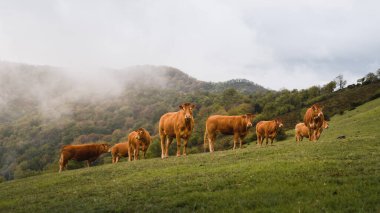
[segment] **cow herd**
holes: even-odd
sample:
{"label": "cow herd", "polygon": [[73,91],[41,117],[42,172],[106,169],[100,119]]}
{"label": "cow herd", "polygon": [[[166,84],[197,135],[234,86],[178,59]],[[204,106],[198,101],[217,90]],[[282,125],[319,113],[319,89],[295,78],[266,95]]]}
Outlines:
{"label": "cow herd", "polygon": [[[152,141],[151,137],[148,131],[142,127],[129,134],[127,142],[118,143],[112,146],[105,144],[92,144],[70,145],[63,146],[61,150],[59,164],[60,167],[59,172],[66,168],[68,160],[87,161],[88,166],[99,157],[103,153],[111,152],[112,156],[112,163],[117,163],[120,157],[128,157],[129,161],[138,160],[140,149],[145,159],[146,152]],[[161,116],[159,123],[159,131],[161,150],[161,159],[168,158],[169,148],[174,138],[176,139],[177,147],[177,157],[181,156],[181,146],[183,140],[183,150],[182,155],[186,156],[186,150],[188,141],[194,129],[194,123],[193,112],[195,105],[191,103],[184,103],[179,106],[179,111],[175,112],[169,112]],[[233,149],[235,149],[238,142],[241,149],[242,145],[242,140],[247,136],[249,128],[253,126],[253,120],[256,116],[252,114],[244,114],[246,115],[235,116],[213,115],[209,117],[206,121],[204,137],[204,152],[209,148],[210,153],[214,152],[214,145],[217,133],[228,135],[233,135]],[[307,109],[304,118],[304,123],[297,124],[295,128],[295,136],[298,143],[305,137],[309,138],[310,142],[318,140],[323,130],[328,127],[327,121],[325,121],[322,109],[319,105],[315,104]],[[281,120],[276,119],[271,121],[261,121],[256,124],[257,145],[261,147],[265,138],[267,146],[269,138],[272,146],[274,140],[283,124]]]}

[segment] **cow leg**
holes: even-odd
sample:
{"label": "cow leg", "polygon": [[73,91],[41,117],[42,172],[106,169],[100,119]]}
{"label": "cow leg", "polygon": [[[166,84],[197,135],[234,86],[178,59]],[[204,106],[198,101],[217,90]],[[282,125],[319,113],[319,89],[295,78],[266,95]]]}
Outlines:
{"label": "cow leg", "polygon": [[309,132],[308,133],[309,137],[309,141],[312,141],[313,129],[309,128]]}
{"label": "cow leg", "polygon": [[60,164],[59,173],[62,172],[64,167]]}
{"label": "cow leg", "polygon": [[165,144],[166,136],[162,134],[162,135],[160,134],[161,149],[162,152],[161,157],[163,160],[165,157],[165,152],[166,154],[165,149]]}
{"label": "cow leg", "polygon": [[68,161],[67,160],[63,160],[62,163],[61,165],[60,163],[60,168],[59,172],[61,172],[65,169],[66,169]]}
{"label": "cow leg", "polygon": [[216,134],[215,133],[213,134],[208,134],[208,138],[209,146],[210,153],[214,152],[214,143],[216,138]]}
{"label": "cow leg", "polygon": [[119,156],[116,156],[115,159],[115,163],[118,163],[119,159]]}
{"label": "cow leg", "polygon": [[132,161],[133,153],[132,154],[133,149],[132,151],[132,146],[131,144],[128,148],[128,161]]}
{"label": "cow leg", "polygon": [[63,154],[61,154],[59,162],[59,166],[60,166],[59,172],[62,172],[65,168],[68,161],[64,158]]}
{"label": "cow leg", "polygon": [[271,145],[273,145],[273,142],[274,138],[273,137],[269,138],[271,139]]}
{"label": "cow leg", "polygon": [[233,141],[234,143],[233,150],[236,149],[236,145],[239,139],[239,136],[236,134],[234,134]]}
{"label": "cow leg", "polygon": [[170,146],[173,140],[173,138],[169,137],[168,136],[166,143],[165,154],[165,158],[168,158],[169,154],[168,155],[169,150],[169,146]]}
{"label": "cow leg", "polygon": [[242,147],[242,142],[243,138],[241,137],[239,138],[240,146],[239,148],[241,149]]}
{"label": "cow leg", "polygon": [[183,151],[183,155],[186,156],[187,155],[186,150],[188,142],[188,139],[184,139],[184,144]]}
{"label": "cow leg", "polygon": [[141,144],[137,143],[134,151],[134,160],[138,160],[139,156],[140,145]]}
{"label": "cow leg", "polygon": [[112,163],[116,163],[117,162],[118,154],[117,153],[113,153],[112,156]]}
{"label": "cow leg", "polygon": [[207,143],[210,143],[208,137],[207,130],[206,128],[204,135],[204,152],[208,151],[207,150],[207,145],[208,147]]}
{"label": "cow leg", "polygon": [[177,155],[175,156],[180,157],[181,156],[180,151],[181,144],[181,140],[180,136],[176,136],[177,146]]}
{"label": "cow leg", "polygon": [[261,146],[261,136],[257,134],[257,146]]}

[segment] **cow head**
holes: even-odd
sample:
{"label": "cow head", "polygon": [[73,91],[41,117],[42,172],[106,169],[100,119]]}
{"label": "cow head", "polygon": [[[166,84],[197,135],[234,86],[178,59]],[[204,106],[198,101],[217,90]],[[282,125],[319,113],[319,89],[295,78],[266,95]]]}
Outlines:
{"label": "cow head", "polygon": [[105,152],[111,152],[111,148],[113,148],[108,144],[104,144],[106,143],[102,144],[101,143],[102,151]]}
{"label": "cow head", "polygon": [[191,103],[184,103],[179,106],[180,110],[184,112],[184,116],[186,121],[188,121],[192,119],[193,117],[193,110],[195,107],[195,105]]}
{"label": "cow head", "polygon": [[138,140],[140,140],[144,138],[145,134],[145,130],[142,128],[140,128],[137,130],[134,131],[137,132],[136,137],[134,137]]}
{"label": "cow head", "polygon": [[311,108],[313,112],[313,118],[315,119],[319,118],[323,116],[323,114],[322,109],[324,108],[316,104],[313,104]]}
{"label": "cow head", "polygon": [[322,127],[325,129],[326,129],[330,126],[329,125],[327,121],[323,121],[323,123]]}
{"label": "cow head", "polygon": [[283,123],[281,119],[275,119],[276,125],[278,128],[282,128],[284,126]]}
{"label": "cow head", "polygon": [[246,123],[246,127],[247,129],[253,126],[252,121],[254,119],[255,115],[249,113],[245,115],[240,116],[243,118],[244,123]]}

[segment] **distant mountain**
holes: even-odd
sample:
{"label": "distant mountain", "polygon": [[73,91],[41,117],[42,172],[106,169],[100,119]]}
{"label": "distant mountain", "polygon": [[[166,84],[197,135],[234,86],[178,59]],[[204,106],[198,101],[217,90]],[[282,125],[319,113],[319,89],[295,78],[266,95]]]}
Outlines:
{"label": "distant mountain", "polygon": [[178,69],[172,67],[164,66],[153,66],[146,65],[140,66],[130,67],[122,70],[114,71],[115,75],[126,80],[125,84],[128,86],[139,87],[149,87],[165,89],[176,90],[182,92],[202,91],[215,92],[220,92],[228,88],[232,88],[238,91],[246,93],[251,93],[265,91],[267,90],[265,88],[248,80],[244,79],[235,79],[224,82],[207,82],[198,80],[192,77]]}

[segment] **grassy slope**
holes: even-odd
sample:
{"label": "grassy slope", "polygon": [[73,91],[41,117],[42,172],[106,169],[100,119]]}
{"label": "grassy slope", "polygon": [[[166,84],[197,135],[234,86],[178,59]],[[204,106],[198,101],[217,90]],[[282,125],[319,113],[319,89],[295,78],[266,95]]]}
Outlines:
{"label": "grassy slope", "polygon": [[[130,163],[124,162],[114,165],[109,164],[95,167],[66,171],[61,174],[53,173],[1,183],[0,188],[0,212],[26,212],[47,211],[51,212],[102,211],[128,212],[165,211],[175,212],[224,210],[231,211],[245,211],[249,210],[283,212],[319,212],[323,211],[336,212],[380,212],[380,134],[378,126],[380,122],[380,100],[379,98],[341,116],[332,117],[330,128],[323,133],[321,139],[316,143],[305,141],[298,146],[292,137],[285,141],[268,147],[258,148],[253,144],[242,150],[217,152],[212,157],[209,153],[192,155],[185,158],[172,157],[166,160],[155,159],[143,160]],[[344,135],[348,138],[340,141],[335,138],[340,135]]]}

